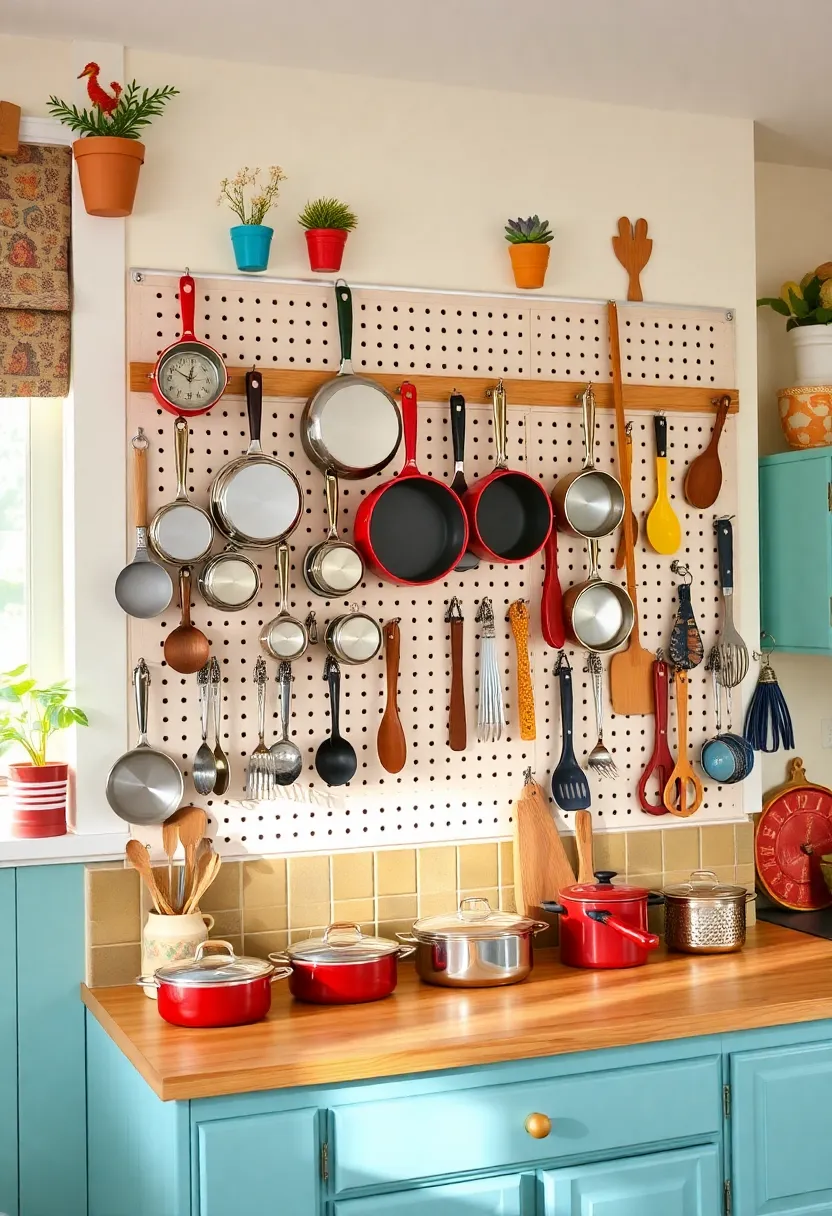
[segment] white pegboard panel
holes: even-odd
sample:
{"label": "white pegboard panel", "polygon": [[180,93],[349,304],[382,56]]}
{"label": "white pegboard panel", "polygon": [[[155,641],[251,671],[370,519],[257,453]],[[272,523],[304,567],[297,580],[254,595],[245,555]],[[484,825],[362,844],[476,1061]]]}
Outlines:
{"label": "white pegboard panel", "polygon": [[[195,598],[193,621],[208,634],[223,669],[223,742],[232,759],[233,782],[228,799],[195,799],[208,808],[219,842],[235,852],[304,851],[502,837],[511,833],[511,808],[529,764],[545,786],[560,752],[559,703],[552,670],[555,657],[540,638],[538,609],[543,565],[488,566],[425,588],[398,588],[370,577],[349,599],[328,602],[309,594],[299,570],[303,555],[327,530],[322,475],[307,462],[297,433],[303,401],[275,399],[264,401],[263,444],[289,463],[300,479],[307,506],[292,540],[291,601],[295,616],[316,610],[319,628],[354,601],[380,620],[401,617],[399,706],[408,746],[408,763],[395,777],[381,769],[374,748],[385,692],[383,655],[365,666],[342,669],[342,728],[358,752],[358,773],[348,788],[329,791],[314,773],[314,752],[328,729],[328,697],[322,675],[325,647],[314,646],[295,667],[292,731],[306,762],[302,779],[278,802],[242,803],[245,759],[257,739],[251,677],[261,625],[275,615],[274,553],[251,552],[263,571],[263,589],[256,604],[239,614],[217,613]],[[354,290],[357,363],[371,370],[524,376],[539,374],[527,358],[541,308],[510,299]],[[197,279],[197,334],[218,346],[228,363],[333,368],[338,364],[337,326],[329,286]],[[711,514],[734,514],[735,425],[729,420],[720,450],[727,473],[721,499],[705,516],[686,507],[679,488],[688,462],[710,437],[711,417],[673,413],[669,418],[674,503],[682,519],[686,542],[679,556],[693,567],[695,612],[707,647],[715,636],[719,605]],[[163,666],[162,641],[178,619],[172,610],[156,620],[130,622],[131,660],[143,654],[152,670],[150,736],[183,766],[190,798],[190,763],[199,742],[195,677],[182,677]],[[654,745],[652,718],[613,718],[607,702],[607,739],[622,776],[617,784],[591,778],[596,829],[671,827],[685,821],[645,815],[633,791]],[[508,459],[541,479],[548,489],[583,460],[579,410],[509,408]],[[213,473],[248,444],[244,400],[227,396],[207,415],[193,419],[188,484],[196,501],[204,505]],[[476,740],[476,607],[482,594],[493,598],[509,726],[499,744],[479,746]],[[151,275],[130,286],[130,358],[148,362],[177,335],[176,277]],[[663,375],[674,365],[677,315],[689,326],[710,327],[716,384],[733,383],[733,329],[716,310],[660,310],[627,305],[622,307],[622,324],[647,312],[673,346],[661,346]],[[126,437],[142,424],[150,435],[150,511],[173,497],[172,416],[160,411],[150,394],[130,394]],[[652,648],[668,639],[677,601],[669,561],[638,545],[642,641]],[[509,602],[521,596],[532,602],[531,658],[536,692],[537,741],[523,744],[516,722],[514,645],[505,616]],[[469,749],[453,753],[446,745],[451,653],[445,611],[452,595],[460,597],[465,618],[465,676]],[[450,481],[452,462],[447,403],[421,402],[419,413],[419,468]],[[654,493],[652,419],[634,415],[633,493],[636,510],[643,515]],[[488,472],[493,456],[490,408],[469,406],[465,467],[469,481]],[[581,651],[569,651],[575,675],[576,746],[581,759],[596,741],[592,701]],[[691,756],[713,729],[710,693],[702,668],[691,674],[690,717]],[[742,818],[740,788],[708,786],[696,823]],[[349,536],[359,498],[395,471],[390,468],[369,481],[341,484],[341,530]],[[585,576],[582,544],[559,537],[561,580],[564,586]],[[596,457],[601,467],[616,469],[613,414],[605,409],[598,416]],[[605,307],[563,302],[564,315],[606,333]],[[556,378],[583,380],[586,366],[556,365]],[[614,541],[601,542],[604,570],[611,571]],[[276,730],[276,688],[269,684],[271,727]]]}

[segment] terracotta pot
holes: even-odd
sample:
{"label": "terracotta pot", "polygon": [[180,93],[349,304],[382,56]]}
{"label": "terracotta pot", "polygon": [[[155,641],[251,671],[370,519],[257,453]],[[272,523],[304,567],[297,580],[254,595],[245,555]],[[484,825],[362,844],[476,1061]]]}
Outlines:
{"label": "terracotta pot", "polygon": [[516,287],[524,289],[540,289],[544,284],[550,253],[550,244],[524,242],[522,243],[509,243],[508,249],[512,264]]}
{"label": "terracotta pot", "polygon": [[85,137],[74,142],[73,151],[78,170],[86,212],[94,216],[111,218],[128,216],[132,213],[141,165],[144,161],[145,147],[140,141],[112,136]]}
{"label": "terracotta pot", "polygon": [[317,272],[328,272],[333,273],[340,270],[348,232],[341,229],[310,229],[305,231],[311,270]]}
{"label": "terracotta pot", "polygon": [[66,818],[68,775],[68,765],[64,763],[54,763],[38,766],[27,762],[9,765],[8,782],[12,836],[19,838],[44,838],[67,834]]}
{"label": "terracotta pot", "polygon": [[800,449],[820,447],[832,444],[832,384],[783,389],[778,392],[778,410],[782,430],[787,443],[791,448]]}

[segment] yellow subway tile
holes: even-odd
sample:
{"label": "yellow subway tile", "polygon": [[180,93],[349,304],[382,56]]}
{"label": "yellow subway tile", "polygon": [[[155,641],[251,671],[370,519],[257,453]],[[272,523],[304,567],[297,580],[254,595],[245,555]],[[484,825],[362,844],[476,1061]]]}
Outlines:
{"label": "yellow subway tile", "polygon": [[432,894],[457,891],[456,850],[454,846],[443,846],[418,849],[419,893]]}
{"label": "yellow subway tile", "polygon": [[[598,832],[593,835],[593,853],[595,870],[612,870],[619,874],[625,873],[627,868],[626,847],[626,834],[622,832]],[[574,867],[577,873],[577,850],[575,856]],[[571,839],[574,847],[574,838]]]}
{"label": "yellow subway tile", "polygon": [[753,846],[754,842],[754,823],[734,824],[735,840],[735,859],[737,865],[753,864],[754,860]]}
{"label": "yellow subway tile", "polygon": [[287,905],[286,859],[281,857],[248,861],[243,864],[242,889],[244,907],[262,907]]}
{"label": "yellow subway tile", "polygon": [[284,905],[271,907],[245,907],[243,913],[243,930],[245,934],[278,931],[288,929],[288,908]]}
{"label": "yellow subway tile", "polygon": [[120,945],[94,946],[89,950],[88,973],[87,983],[92,987],[132,984],[141,971],[141,946],[137,943]]}
{"label": "yellow subway tile", "polygon": [[389,939],[395,940],[397,934],[409,934],[412,928],[413,918],[386,921],[378,923],[378,936]]}
{"label": "yellow subway tile", "polygon": [[496,888],[499,882],[498,865],[498,848],[496,843],[486,843],[484,844],[467,844],[459,846],[459,888],[467,890],[477,888]]}
{"label": "yellow subway tile", "polygon": [[499,881],[501,886],[505,886],[513,884],[514,878],[514,847],[512,841],[502,841],[499,845]]}
{"label": "yellow subway tile", "polygon": [[377,919],[379,923],[391,921],[405,920],[409,919],[411,923],[417,916],[417,898],[415,894],[407,895],[379,896],[377,902]]}
{"label": "yellow subway tile", "polygon": [[738,864],[736,867],[736,881],[739,885],[743,885],[749,890],[755,890],[756,875],[755,864],[745,864]]}
{"label": "yellow subway tile", "polygon": [[417,889],[416,880],[416,849],[403,849],[401,850],[379,851],[376,855],[377,892],[379,896],[415,893]]}
{"label": "yellow subway tile", "polygon": [[308,857],[289,857],[288,862],[288,887],[290,904],[328,903],[331,897],[330,884],[330,858],[326,856],[312,856]]}
{"label": "yellow subway tile", "polygon": [[371,852],[334,855],[332,859],[332,895],[335,900],[359,899],[372,898],[374,893],[373,856]]}
{"label": "yellow subway tile", "polygon": [[513,912],[517,912],[514,887],[509,887],[501,887],[499,894],[499,906],[502,911]]}
{"label": "yellow subway tile", "polygon": [[712,870],[716,868],[735,864],[734,824],[710,825],[701,827],[701,864],[703,868]]}
{"label": "yellow subway tile", "polygon": [[323,924],[317,926],[303,927],[290,927],[288,934],[290,944],[306,941],[312,937],[320,937],[327,926]]}
{"label": "yellow subway tile", "polygon": [[686,883],[690,880],[692,870],[687,868],[680,870],[666,870],[663,875],[663,885],[666,887],[677,884]]}
{"label": "yellow subway tile", "polygon": [[645,874],[660,874],[663,868],[662,857],[662,834],[660,830],[647,830],[635,832],[626,833],[626,875]]}
{"label": "yellow subway tile", "polygon": [[663,886],[663,875],[660,873],[649,873],[645,874],[627,875],[626,881],[628,885],[645,888],[650,891],[661,891]]}
{"label": "yellow subway tile", "polygon": [[267,958],[270,953],[285,950],[288,943],[288,932],[284,931],[258,932],[245,932],[245,954],[261,958]]}
{"label": "yellow subway tile", "polygon": [[736,867],[733,865],[725,865],[711,867],[712,871],[716,876],[719,882],[733,884],[737,883]]}
{"label": "yellow subway tile", "polygon": [[373,923],[375,919],[375,913],[374,902],[372,898],[355,899],[335,901],[333,911],[333,922],[355,923],[360,926],[365,923]]}
{"label": "yellow subway tile", "polygon": [[294,929],[312,927],[326,927],[330,922],[330,903],[293,903],[289,907],[289,928]]}
{"label": "yellow subway tile", "polygon": [[213,912],[214,924],[209,931],[211,937],[227,939],[231,936],[239,936],[242,932],[242,912],[238,909]]}
{"label": "yellow subway tile", "polygon": [[425,917],[446,914],[456,911],[457,906],[456,893],[427,893],[421,892],[418,900],[419,910],[419,917]]}
{"label": "yellow subway tile", "polygon": [[237,862],[229,862],[222,865],[217,877],[200,901],[201,911],[206,912],[239,908],[241,904],[241,864]]}
{"label": "yellow subway tile", "polygon": [[141,910],[138,872],[119,867],[111,869],[89,869],[86,874],[86,913],[89,926],[89,940],[92,947],[139,942],[141,934]]}
{"label": "yellow subway tile", "polygon": [[663,869],[667,872],[688,871],[688,875],[700,866],[700,842],[698,828],[692,827],[678,827],[662,830],[662,836],[664,855]]}

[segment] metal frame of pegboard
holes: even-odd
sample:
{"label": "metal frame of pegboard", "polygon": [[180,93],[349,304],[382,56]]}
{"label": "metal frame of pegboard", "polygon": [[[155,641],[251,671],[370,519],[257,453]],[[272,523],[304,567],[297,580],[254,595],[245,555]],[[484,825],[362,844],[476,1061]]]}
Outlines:
{"label": "metal frame of pegboard", "polygon": [[[251,667],[259,652],[259,626],[274,615],[274,556],[250,551],[263,573],[263,593],[243,614],[218,614],[197,601],[193,620],[211,637],[223,665],[223,739],[236,771],[230,799],[205,799],[220,844],[230,852],[308,851],[506,837],[511,831],[511,807],[528,764],[545,784],[560,751],[559,708],[552,670],[555,656],[540,638],[537,606],[542,584],[542,561],[480,569],[426,588],[398,588],[371,578],[345,600],[328,602],[309,595],[299,570],[304,551],[325,533],[323,478],[306,460],[298,436],[302,397],[266,398],[263,423],[264,445],[289,462],[301,480],[306,510],[292,543],[291,598],[296,616],[315,609],[320,627],[354,601],[380,620],[401,616],[400,710],[408,742],[408,764],[396,777],[383,772],[375,756],[375,735],[384,705],[384,658],[344,671],[342,725],[360,756],[357,776],[345,790],[327,790],[314,773],[314,751],[327,729],[328,702],[322,676],[324,647],[316,646],[295,667],[292,733],[304,755],[304,777],[273,803],[250,804],[242,800],[243,757],[252,747]],[[425,377],[419,413],[419,467],[450,480],[452,466],[447,404],[424,396],[432,374],[565,382],[572,393],[587,379],[603,387],[610,376],[604,302],[351,285],[357,316],[355,367],[401,380]],[[216,347],[232,368],[338,370],[338,346],[331,283],[226,276],[197,276],[197,334]],[[643,355],[656,388],[677,388],[686,368],[714,395],[735,382],[731,310],[620,305],[625,383],[643,376]],[[719,602],[711,514],[736,514],[736,426],[729,420],[721,451],[728,475],[713,511],[700,516],[683,502],[679,489],[686,464],[707,441],[711,423],[706,411],[678,411],[670,415],[673,498],[687,535],[680,556],[695,570],[694,603],[706,647],[716,635]],[[131,662],[143,653],[152,669],[151,738],[188,770],[199,741],[195,677],[181,677],[162,666],[162,641],[176,620],[172,611],[155,620],[130,622]],[[579,466],[582,456],[578,408],[510,405],[508,457],[550,487],[556,478]],[[608,705],[606,740],[615,752],[622,778],[620,785],[592,781],[595,825],[598,830],[670,827],[689,821],[645,815],[636,805],[634,787],[652,748],[651,719],[611,717]],[[133,271],[129,293],[129,359],[149,364],[177,334],[177,274]],[[247,445],[244,402],[228,395],[207,415],[193,419],[188,485],[196,501],[204,503],[212,473]],[[493,598],[509,726],[498,745],[476,744],[477,603],[484,593]],[[151,439],[150,510],[172,497],[172,418],[143,390],[129,395],[126,439],[142,424]],[[516,722],[516,666],[506,610],[521,595],[532,604],[531,658],[537,711],[537,741],[523,743]],[[642,639],[648,647],[667,642],[673,613],[670,561],[638,546]],[[465,623],[465,671],[469,749],[451,753],[446,742],[451,650],[444,614],[453,594],[462,601]],[[633,498],[639,513],[653,496],[652,430],[649,414],[629,407],[634,433]],[[466,471],[469,481],[487,472],[493,455],[489,406],[469,405]],[[576,737],[586,753],[595,741],[592,702],[581,652],[569,651],[576,681]],[[702,668],[691,674],[691,754],[713,729],[710,695]],[[696,823],[743,819],[741,787],[709,787]],[[583,547],[563,535],[559,539],[561,579],[565,586],[584,577]],[[598,417],[596,457],[601,467],[616,468],[614,420],[604,409]],[[343,483],[341,529],[347,534],[360,497],[395,470],[390,469],[367,482]],[[610,571],[614,543],[602,544],[602,561]],[[271,685],[271,725],[276,721],[275,688]],[[443,342],[442,328],[461,331]]]}

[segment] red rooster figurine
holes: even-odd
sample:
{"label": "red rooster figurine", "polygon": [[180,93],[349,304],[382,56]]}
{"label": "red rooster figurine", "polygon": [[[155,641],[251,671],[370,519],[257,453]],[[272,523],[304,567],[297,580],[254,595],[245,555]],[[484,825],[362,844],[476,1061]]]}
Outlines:
{"label": "red rooster figurine", "polygon": [[77,79],[88,78],[87,91],[91,103],[107,116],[111,116],[117,107],[122,90],[122,86],[116,82],[111,82],[110,86],[115,96],[110,96],[100,85],[98,79],[100,68],[98,64],[90,61],[79,75]]}

